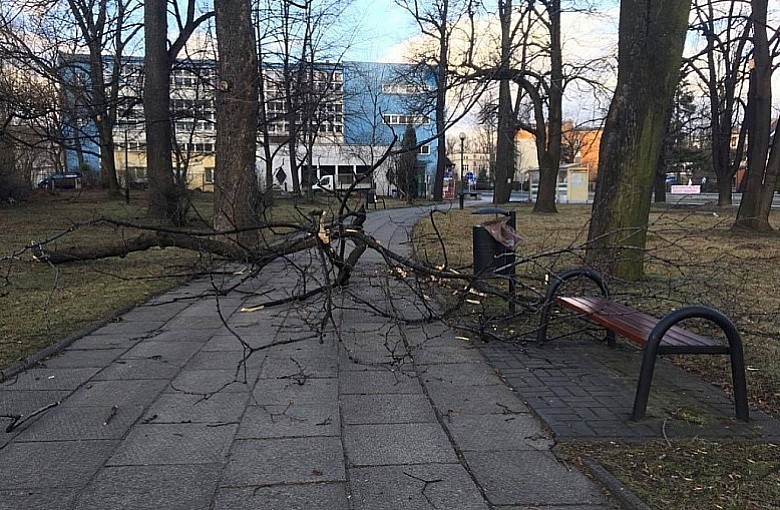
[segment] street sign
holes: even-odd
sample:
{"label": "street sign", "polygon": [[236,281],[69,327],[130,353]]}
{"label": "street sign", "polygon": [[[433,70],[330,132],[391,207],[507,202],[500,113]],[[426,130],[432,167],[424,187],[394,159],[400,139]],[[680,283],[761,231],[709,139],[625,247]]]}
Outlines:
{"label": "street sign", "polygon": [[472,182],[470,181],[474,181],[474,176],[473,172],[469,171],[470,172],[466,172],[466,180]]}

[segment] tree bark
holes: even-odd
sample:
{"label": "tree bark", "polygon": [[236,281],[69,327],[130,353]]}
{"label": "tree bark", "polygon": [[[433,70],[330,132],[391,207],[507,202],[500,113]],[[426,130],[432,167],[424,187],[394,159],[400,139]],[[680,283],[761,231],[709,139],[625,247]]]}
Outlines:
{"label": "tree bark", "polygon": [[444,7],[443,22],[439,29],[440,36],[439,43],[439,54],[436,78],[437,83],[435,111],[436,115],[437,151],[436,169],[433,186],[433,200],[439,202],[443,200],[443,184],[446,162],[446,98],[448,82],[449,37],[447,33],[448,28],[447,21],[446,1]]}
{"label": "tree bark", "polygon": [[[508,78],[502,78],[499,82],[498,105],[498,125],[496,155],[496,165],[493,204],[508,204],[511,194],[511,186],[514,175],[515,160],[514,139],[516,121],[511,99],[510,82]],[[500,69],[506,72],[511,67],[511,34],[512,0],[499,0],[499,14],[501,29],[501,60],[499,64]]]}
{"label": "tree bark", "polygon": [[144,16],[145,68],[143,97],[146,126],[147,174],[149,185],[147,215],[151,218],[178,222],[178,200],[173,178],[172,151],[172,130],[170,114],[170,73],[171,66],[167,45],[167,0],[146,0]]}
{"label": "tree bark", "polygon": [[38,247],[34,254],[38,261],[57,264],[95,260],[112,257],[124,257],[131,253],[142,251],[155,247],[165,248],[174,247],[204,253],[209,253],[232,261],[251,262],[261,266],[277,258],[317,246],[316,238],[312,236],[301,237],[296,236],[261,249],[250,249],[216,238],[166,232],[142,233],[135,237],[126,239],[120,242],[100,245],[61,246],[51,252]]}
{"label": "tree bark", "polygon": [[676,88],[691,2],[687,0],[621,0],[619,35],[618,80],[605,125],[599,158],[599,170],[589,235],[588,262],[606,273],[632,281],[643,276],[643,263],[652,186],[661,151],[669,102]]}
{"label": "tree bark", "polygon": [[257,234],[250,228],[257,224],[257,206],[259,194],[255,173],[258,108],[258,90],[257,86],[258,68],[257,50],[251,16],[251,2],[247,0],[226,0],[215,3],[219,61],[219,84],[216,101],[217,123],[215,174],[215,204],[214,227],[219,230],[238,229],[243,231],[232,237],[233,241],[242,246],[253,246],[257,244]]}
{"label": "tree bark", "polygon": [[776,133],[770,157],[771,101],[771,85],[772,65],[767,35],[767,0],[752,0],[751,22],[753,26],[754,66],[750,74],[747,111],[748,137],[748,164],[745,188],[735,222],[734,228],[758,231],[771,231],[772,227],[769,223],[769,215],[775,190],[775,185],[780,167],[780,157],[777,153],[779,143]]}
{"label": "tree bark", "polygon": [[548,117],[545,123],[541,107],[542,99],[535,100],[539,105],[542,126],[546,126],[545,143],[538,147],[540,176],[539,185],[533,212],[538,213],[557,213],[555,202],[558,193],[557,186],[561,149],[563,78],[563,65],[561,41],[561,11],[560,0],[551,0],[547,7],[549,17],[550,43],[550,82],[548,92]]}

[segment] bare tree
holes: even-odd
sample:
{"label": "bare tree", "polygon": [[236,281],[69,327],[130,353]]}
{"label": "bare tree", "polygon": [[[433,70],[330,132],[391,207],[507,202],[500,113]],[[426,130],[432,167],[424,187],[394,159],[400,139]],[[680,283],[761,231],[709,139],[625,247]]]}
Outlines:
{"label": "bare tree", "polygon": [[[494,63],[480,66],[471,49],[467,66],[475,70],[467,79],[498,81],[497,115],[498,119],[494,203],[505,203],[509,200],[514,174],[515,152],[515,133],[521,129],[531,133],[534,137],[540,169],[540,184],[534,212],[554,212],[558,171],[561,157],[562,101],[566,84],[581,81],[595,87],[595,81],[585,79],[586,72],[599,64],[595,61],[564,67],[561,26],[564,9],[560,0],[546,0],[516,4],[509,0],[499,0],[497,15],[500,27],[499,49]],[[578,11],[572,6],[572,12]]]}
{"label": "bare tree", "polygon": [[772,230],[769,219],[777,178],[780,173],[780,137],[776,131],[771,141],[771,79],[773,71],[773,58],[777,56],[777,48],[780,43],[780,37],[776,30],[770,41],[767,33],[769,28],[767,24],[767,0],[752,0],[750,22],[752,29],[753,55],[749,86],[746,117],[748,142],[747,153],[747,172],[745,189],[734,226],[735,228],[762,231]]}
{"label": "bare tree", "polygon": [[[126,45],[133,38],[140,27],[131,23],[131,18],[140,5],[134,1],[115,1],[101,0],[97,2],[82,0],[67,0],[89,55],[89,69],[90,115],[97,129],[100,150],[101,178],[112,196],[119,197],[119,187],[114,156],[114,146],[113,129],[117,119],[119,80]],[[104,52],[108,48],[113,48],[112,60],[106,77]]]}
{"label": "bare tree", "polygon": [[417,0],[397,0],[396,2],[413,16],[421,33],[436,45],[430,51],[424,50],[418,59],[422,64],[436,69],[434,75],[436,82],[434,91],[435,95],[435,113],[437,140],[437,157],[436,172],[434,177],[433,196],[434,201],[441,201],[443,197],[443,183],[446,160],[446,131],[448,126],[447,117],[447,96],[451,87],[451,58],[454,32],[465,15],[467,10],[474,8],[473,3],[467,0],[437,0],[423,3]]}
{"label": "bare tree", "polygon": [[[4,3],[0,12],[0,32],[4,41],[3,51],[18,71],[32,73],[31,79],[46,82],[60,89],[59,104],[50,104],[51,108],[41,118],[57,117],[62,124],[69,124],[62,130],[50,130],[51,142],[76,151],[79,163],[83,163],[84,152],[90,151],[100,162],[101,177],[111,196],[116,197],[119,193],[114,156],[113,128],[117,120],[117,113],[123,102],[119,94],[121,73],[124,56],[140,27],[135,19],[141,4],[135,0],[89,2],[82,0],[69,0],[65,2],[42,0],[31,2],[12,0]],[[85,141],[94,142],[95,149],[84,149]],[[29,16],[30,11],[46,12],[46,16]]]}
{"label": "bare tree", "polygon": [[200,24],[213,16],[214,12],[206,12],[198,15],[196,0],[188,0],[185,13],[180,12],[178,1],[171,3],[177,24],[178,34],[174,41],[168,46],[168,0],[147,0],[144,9],[145,69],[143,100],[146,125],[147,169],[149,181],[149,190],[147,214],[152,218],[168,220],[178,224],[184,222],[186,185],[182,184],[175,185],[173,169],[173,135],[170,99],[170,81],[172,65],[192,34]]}
{"label": "bare tree", "polygon": [[[732,182],[735,174],[743,161],[746,135],[746,123],[739,127],[744,110],[743,97],[743,88],[747,75],[747,57],[750,25],[746,10],[747,2],[737,1],[697,0],[694,4],[695,19],[691,28],[705,37],[706,45],[702,51],[689,59],[689,67],[704,85],[709,102],[709,130],[713,169],[717,178],[718,192],[718,204],[724,206],[732,204]],[[732,141],[735,133],[739,133],[736,144]]]}
{"label": "bare tree", "polygon": [[618,80],[605,126],[599,158],[599,171],[589,233],[588,259],[591,263],[614,275],[628,279],[638,279],[643,273],[643,261],[653,180],[661,153],[667,109],[677,85],[691,1],[665,0],[621,0],[619,35]]}

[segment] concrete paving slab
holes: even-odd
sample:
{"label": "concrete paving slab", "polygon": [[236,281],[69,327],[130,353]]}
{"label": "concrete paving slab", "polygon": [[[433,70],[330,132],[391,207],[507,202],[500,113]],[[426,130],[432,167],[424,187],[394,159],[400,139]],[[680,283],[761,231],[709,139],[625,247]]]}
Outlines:
{"label": "concrete paving slab", "polygon": [[340,394],[396,394],[423,393],[415,372],[408,372],[381,370],[357,371],[339,374],[339,388]]}
{"label": "concrete paving slab", "polygon": [[202,352],[217,351],[230,351],[243,352],[244,348],[242,341],[246,343],[250,348],[257,348],[267,346],[273,343],[273,339],[270,335],[253,332],[249,332],[239,329],[235,329],[236,333],[240,336],[240,340],[231,334],[214,334],[202,349]]}
{"label": "concrete paving slab", "polygon": [[121,320],[116,322],[111,322],[91,333],[92,335],[115,336],[131,335],[140,336],[155,332],[161,329],[167,320],[155,320],[147,319],[145,320],[125,321]]}
{"label": "concrete paving slab", "polygon": [[476,450],[481,451],[522,450],[528,449],[539,450],[549,450],[554,444],[546,435],[537,419],[528,413],[522,413],[514,415],[509,414],[503,415],[493,414],[484,416],[451,414],[447,416],[446,426],[455,441],[462,451]]}
{"label": "concrete paving slab", "polygon": [[568,467],[557,460],[552,453],[544,451],[524,450],[525,451],[481,452],[463,452],[471,470],[484,489],[489,502],[494,505],[542,506],[547,505],[596,505],[607,506],[593,483],[576,470]]}
{"label": "concrete paving slab", "polygon": [[214,505],[214,510],[342,510],[350,508],[350,501],[346,493],[345,482],[332,482],[330,483],[316,483],[245,488],[221,488],[217,494]]}
{"label": "concrete paving slab", "polygon": [[88,368],[37,368],[29,369],[14,376],[8,380],[0,384],[0,391],[41,390],[45,391],[66,390],[75,390],[97,373],[101,369],[93,367]]}
{"label": "concrete paving slab", "polygon": [[135,427],[107,463],[108,466],[146,465],[157,464],[161,465],[180,464],[199,464],[220,463],[226,460],[232,439],[238,424],[228,424],[217,426],[199,423],[187,424],[142,424]]}
{"label": "concrete paving slab", "polygon": [[350,485],[352,489],[351,509],[356,510],[411,510],[434,509],[483,510],[490,509],[467,472],[460,464],[423,464],[420,465],[386,466],[349,469]]}
{"label": "concrete paving slab", "polygon": [[281,356],[273,354],[269,354],[260,371],[260,379],[288,378],[299,374],[303,374],[307,377],[316,378],[325,378],[336,377],[338,373],[338,357],[325,352],[316,355],[304,354],[289,356]]}
{"label": "concrete paving slab", "polygon": [[0,450],[0,478],[4,490],[15,489],[56,488],[60,489],[84,487],[91,477],[95,474],[117,447],[118,441],[64,441],[60,442],[47,442],[13,443]]}
{"label": "concrete paving slab", "polygon": [[403,348],[390,351],[386,349],[370,350],[357,350],[344,348],[341,355],[342,362],[341,367],[345,370],[359,370],[363,368],[370,368],[376,366],[391,369],[411,364],[412,359],[408,352]]}
{"label": "concrete paving slab", "polygon": [[346,480],[342,443],[339,437],[311,437],[307,438],[293,438],[250,440],[235,440],[227,468],[222,481],[223,486],[233,487],[284,484],[297,484],[335,481],[342,482]]}
{"label": "concrete paving slab", "polygon": [[315,404],[325,402],[338,401],[338,382],[337,378],[323,379],[310,378],[299,382],[289,379],[263,379],[258,381],[253,390],[251,402],[255,405],[287,405],[291,403],[296,405],[307,404]]}
{"label": "concrete paving slab", "polygon": [[62,405],[66,407],[101,406],[108,408],[114,405],[121,407],[137,406],[145,407],[152,403],[166,386],[167,381],[161,380],[140,380],[138,381],[91,381],[72,394]]}
{"label": "concrete paving slab", "polygon": [[424,384],[435,383],[447,383],[456,386],[472,386],[499,385],[503,383],[490,366],[483,362],[470,363],[443,364],[421,366],[421,377]]}
{"label": "concrete paving slab", "polygon": [[344,425],[344,442],[349,462],[354,466],[373,466],[403,464],[451,463],[457,462],[457,458],[447,437],[438,423],[412,423],[408,424],[355,425]]}
{"label": "concrete paving slab", "polygon": [[247,407],[243,417],[236,437],[242,439],[260,439],[294,437],[340,436],[340,416],[338,402],[326,402],[318,404],[298,404],[255,406]]}
{"label": "concrete paving slab", "polygon": [[165,392],[172,393],[179,392],[202,395],[214,394],[218,392],[248,392],[252,387],[257,377],[257,370],[245,370],[241,369],[221,370],[182,370],[169,385]]}
{"label": "concrete paving slab", "polygon": [[52,488],[38,489],[34,488],[32,489],[0,490],[0,510],[61,510],[72,506],[78,494],[78,489],[50,489]]}
{"label": "concrete paving slab", "polygon": [[20,442],[45,441],[77,441],[92,440],[121,439],[144,411],[142,407],[132,406],[124,406],[113,409],[109,406],[77,407],[58,407],[47,411],[46,419],[36,420],[17,436],[16,440]]}
{"label": "concrete paving slab", "polygon": [[[154,339],[143,341],[126,352],[121,359],[152,359],[165,360],[172,363],[178,363],[181,367],[200,350],[201,346],[196,343],[189,342],[179,343],[181,342],[173,343]],[[202,338],[204,344],[207,338]]]}
{"label": "concrete paving slab", "polygon": [[152,300],[148,303],[137,307],[129,311],[121,316],[121,322],[166,322],[171,318],[190,306],[190,303],[184,302],[169,302],[165,304],[153,304],[156,302],[161,302],[159,297]]}
{"label": "concrete paving slab", "polygon": [[[411,356],[406,356],[402,358],[387,359],[387,361],[383,362],[372,361],[370,356],[365,359],[362,352],[350,353],[342,351],[339,367],[340,372],[351,372],[382,371],[396,373],[416,373]],[[384,353],[380,353],[375,355],[381,358]],[[376,354],[370,353],[372,357]]]}
{"label": "concrete paving slab", "polygon": [[91,334],[76,340],[70,344],[70,348],[76,350],[118,349],[128,350],[143,340],[144,335],[138,336],[132,334],[120,335],[97,335]]}
{"label": "concrete paving slab", "polygon": [[223,468],[222,464],[205,464],[200,465],[132,466],[110,467],[102,470],[80,494],[74,508],[80,510],[90,510],[100,508],[122,510],[138,509],[205,510],[209,509]]}
{"label": "concrete paving slab", "polygon": [[244,412],[249,394],[224,392],[208,396],[194,395],[179,393],[163,393],[152,405],[144,415],[143,419],[145,423],[159,424],[164,423],[209,423],[213,424],[228,423],[238,423]]}
{"label": "concrete paving slab", "polygon": [[33,390],[11,391],[5,390],[0,392],[0,415],[26,415],[37,410],[56,402],[61,402],[71,392],[66,390],[51,391],[41,390]]}
{"label": "concrete paving slab", "polygon": [[527,407],[515,392],[505,385],[475,386],[455,386],[445,382],[426,383],[426,390],[437,408],[446,414],[451,411],[460,415],[513,414],[530,412]]}
{"label": "concrete paving slab", "polygon": [[484,363],[484,359],[480,351],[473,347],[456,345],[444,346],[439,347],[423,344],[412,351],[416,362],[422,365],[443,364],[478,363]]}
{"label": "concrete paving slab", "polygon": [[217,330],[208,329],[202,330],[187,330],[171,328],[167,325],[161,329],[144,336],[144,340],[151,340],[159,342],[174,343],[195,343],[204,344]]}
{"label": "concrete paving slab", "polygon": [[255,353],[245,352],[235,350],[233,351],[200,351],[188,361],[186,366],[187,370],[235,370],[240,366],[244,366],[255,369],[256,373],[264,364],[264,354],[260,352]]}
{"label": "concrete paving slab", "polygon": [[79,350],[77,349],[67,349],[49,358],[45,359],[38,364],[43,368],[72,368],[95,367],[101,368],[110,363],[126,352],[127,349],[116,348],[118,349]]}
{"label": "concrete paving slab", "polygon": [[425,422],[435,422],[436,418],[433,410],[426,396],[422,394],[403,394],[383,395],[343,395],[340,399],[345,423],[349,425],[364,424],[420,423]]}
{"label": "concrete paving slab", "polygon": [[96,381],[105,380],[129,380],[160,379],[169,380],[175,377],[182,368],[181,362],[153,358],[151,359],[119,359],[107,366],[96,375],[92,380]]}

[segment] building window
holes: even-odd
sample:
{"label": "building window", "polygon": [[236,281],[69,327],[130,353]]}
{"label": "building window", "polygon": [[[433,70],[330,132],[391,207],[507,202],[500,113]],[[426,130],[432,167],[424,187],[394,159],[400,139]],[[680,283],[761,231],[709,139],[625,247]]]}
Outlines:
{"label": "building window", "polygon": [[212,167],[208,167],[204,168],[203,180],[204,184],[213,184],[214,182],[214,168]]}
{"label": "building window", "polygon": [[423,145],[419,147],[419,154],[425,155],[429,155],[430,153],[430,146],[428,145]]}
{"label": "building window", "polygon": [[431,121],[427,116],[421,115],[390,114],[383,115],[383,121],[388,125],[420,125],[427,124]]}
{"label": "building window", "polygon": [[422,87],[415,84],[403,83],[405,84],[393,83],[387,83],[382,85],[382,92],[388,94],[408,95],[417,93],[422,92]]}

